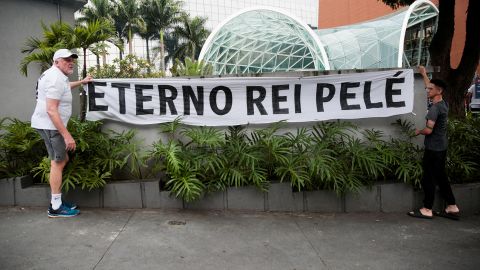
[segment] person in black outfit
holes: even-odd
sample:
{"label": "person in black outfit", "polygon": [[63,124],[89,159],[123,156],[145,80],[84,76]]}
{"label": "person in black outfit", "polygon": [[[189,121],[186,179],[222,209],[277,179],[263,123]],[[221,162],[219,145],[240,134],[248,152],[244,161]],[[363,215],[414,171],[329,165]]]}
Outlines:
{"label": "person in black outfit", "polygon": [[[415,135],[425,135],[424,145],[425,147],[423,159],[423,178],[421,183],[424,194],[423,207],[407,214],[413,217],[432,219],[434,214],[445,217],[458,220],[459,218],[459,209],[456,204],[455,199],[446,174],[445,168],[447,149],[448,144],[447,137],[448,104],[443,100],[443,95],[446,90],[446,83],[438,79],[433,79],[426,83],[427,94],[432,103],[428,110],[426,117],[426,127],[421,130],[415,130]],[[439,186],[441,195],[445,199],[447,206],[443,211],[435,213],[432,210],[434,200],[436,183]]]}

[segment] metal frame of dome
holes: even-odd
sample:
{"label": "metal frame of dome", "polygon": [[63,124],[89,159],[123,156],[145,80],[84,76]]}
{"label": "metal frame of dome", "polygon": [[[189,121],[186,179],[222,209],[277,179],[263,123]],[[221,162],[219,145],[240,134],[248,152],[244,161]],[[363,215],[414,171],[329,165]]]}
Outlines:
{"label": "metal frame of dome", "polygon": [[[318,36],[314,34],[313,30],[306,24],[294,16],[280,9],[267,7],[253,7],[242,10],[226,19],[214,29],[207,39],[200,53],[199,60],[203,60],[219,66],[223,65],[216,58],[214,62],[210,59],[208,54],[216,48],[211,48],[219,38],[222,38],[222,31],[225,31],[225,27],[236,20],[241,20],[242,16],[248,16],[255,12],[261,12],[263,16],[267,16],[268,14],[278,16],[278,24],[283,23],[290,26],[285,32],[271,33],[265,33],[265,35],[276,35],[279,37],[284,37],[286,33],[290,33],[293,31],[302,31],[295,34],[295,38],[302,41],[307,53],[311,56],[315,70],[324,69],[330,69],[330,68],[327,56],[322,44]],[[285,56],[283,62],[287,58],[291,57],[302,58],[302,56],[289,54],[289,55]],[[282,63],[276,63],[272,69],[275,71]],[[262,57],[261,61],[264,66],[267,63],[272,59],[265,61]],[[247,70],[250,70],[250,65],[254,63],[249,59]],[[298,46],[298,44],[287,45],[293,50],[292,46]],[[232,63],[235,67],[239,67],[239,63]],[[248,53],[253,53],[253,51],[243,50]],[[253,47],[253,43],[245,44]],[[245,40],[252,38],[250,37],[244,37]],[[223,63],[224,66],[220,68],[225,69],[225,63]],[[264,41],[265,42],[272,42],[272,40]],[[242,26],[234,25],[237,27],[244,27]],[[259,32],[260,35],[265,32]],[[222,57],[226,54],[224,51]],[[263,66],[258,68],[261,70]],[[282,47],[282,44],[277,45]],[[286,69],[289,70],[291,66]],[[278,69],[283,71],[285,69]],[[218,72],[222,74],[225,72]],[[254,61],[259,59],[255,58]]]}

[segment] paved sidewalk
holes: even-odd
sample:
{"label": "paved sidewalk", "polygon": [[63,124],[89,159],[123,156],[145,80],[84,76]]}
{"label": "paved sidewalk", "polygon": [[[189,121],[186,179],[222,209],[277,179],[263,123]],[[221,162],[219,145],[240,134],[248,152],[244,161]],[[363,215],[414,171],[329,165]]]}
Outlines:
{"label": "paved sidewalk", "polygon": [[480,215],[467,217],[459,222],[441,218],[430,220],[413,219],[404,214],[359,213],[351,214],[307,214],[196,211],[176,210],[123,210],[83,209],[80,216],[67,219],[48,219],[44,208],[22,208],[5,207],[0,209],[0,269],[185,269],[270,269],[274,270],[333,269],[480,269]]}

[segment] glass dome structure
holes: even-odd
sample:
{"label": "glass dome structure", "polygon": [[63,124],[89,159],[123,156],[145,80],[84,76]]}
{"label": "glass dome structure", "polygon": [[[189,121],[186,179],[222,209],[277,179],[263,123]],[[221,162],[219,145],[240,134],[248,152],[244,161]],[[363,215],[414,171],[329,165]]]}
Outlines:
{"label": "glass dome structure", "polygon": [[330,68],[323,46],[318,37],[309,26],[283,11],[270,8],[250,8],[242,11],[227,19],[213,31],[202,48],[199,58],[214,65],[214,73],[219,74],[246,73],[257,73],[298,70],[325,70]]}
{"label": "glass dome structure", "polygon": [[254,8],[243,10],[227,19],[212,32],[203,47],[199,59],[207,62],[213,65],[214,74],[258,73],[282,71],[386,68],[407,66],[425,65],[429,63],[428,47],[437,25],[438,10],[429,0],[418,0],[408,7],[386,16],[362,23],[334,28],[319,30],[313,30],[298,19],[281,10],[269,8]]}

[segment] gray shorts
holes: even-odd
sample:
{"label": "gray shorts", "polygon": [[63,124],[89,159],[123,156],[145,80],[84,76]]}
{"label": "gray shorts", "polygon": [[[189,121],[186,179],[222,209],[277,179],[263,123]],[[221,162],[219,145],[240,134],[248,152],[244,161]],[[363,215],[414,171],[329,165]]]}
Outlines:
{"label": "gray shorts", "polygon": [[37,131],[41,136],[44,140],[49,155],[49,159],[57,161],[62,161],[66,159],[67,154],[65,142],[63,136],[57,131],[59,130],[36,129]]}

